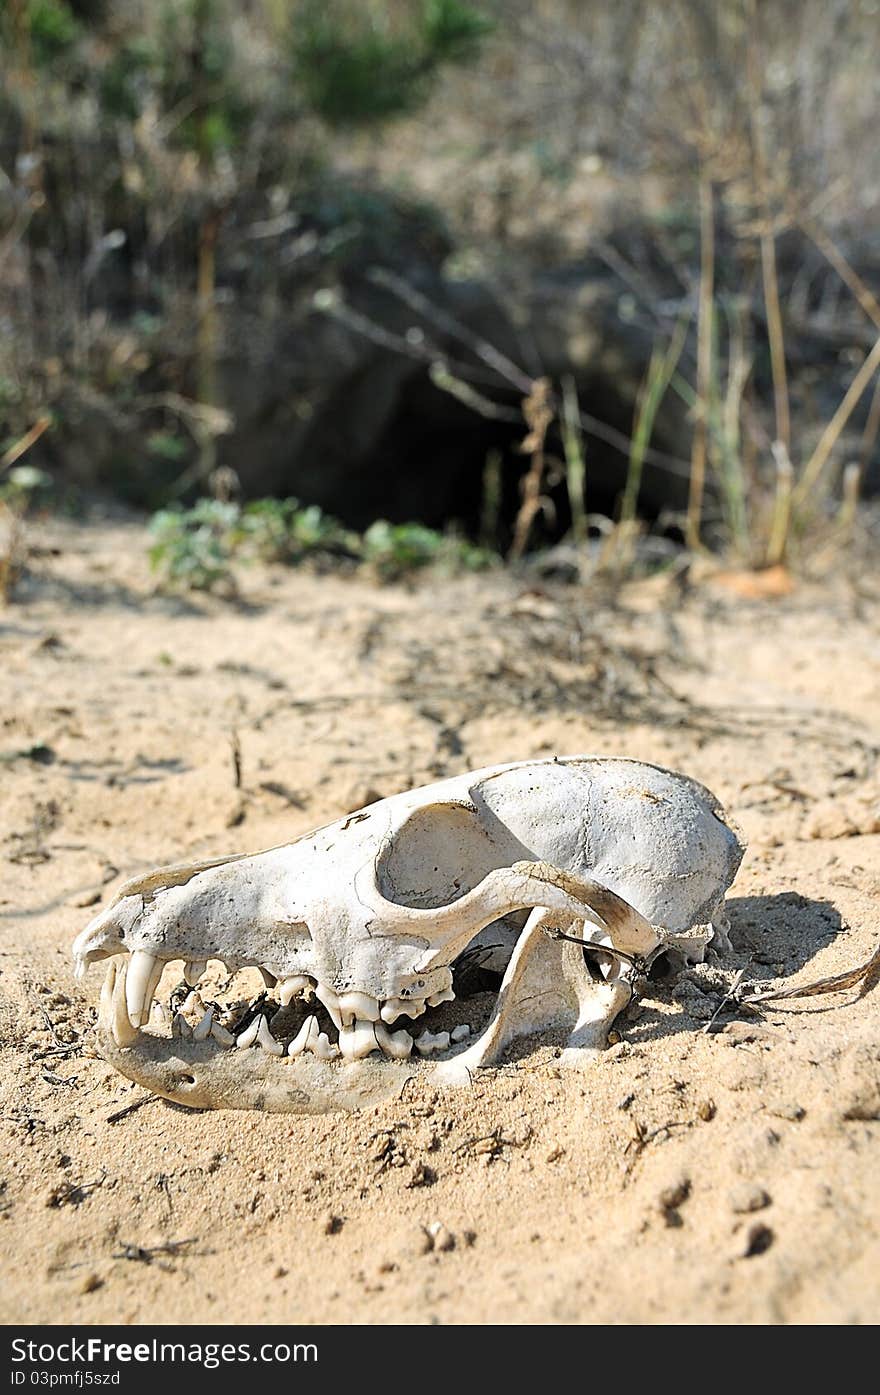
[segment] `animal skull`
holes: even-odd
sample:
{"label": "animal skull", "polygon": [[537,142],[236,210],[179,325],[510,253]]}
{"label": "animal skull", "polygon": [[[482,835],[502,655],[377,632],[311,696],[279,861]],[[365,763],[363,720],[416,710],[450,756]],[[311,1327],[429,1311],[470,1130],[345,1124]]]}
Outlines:
{"label": "animal skull", "polygon": [[[692,780],[662,768],[626,759],[578,756],[499,765],[392,796],[285,845],[261,852],[160,869],[129,882],[77,938],[73,948],[78,977],[92,961],[110,958],[99,1014],[99,1048],[120,1071],[158,1093],[191,1106],[318,1112],[362,1107],[398,1090],[418,1068],[440,1083],[468,1082],[473,1069],[496,1063],[514,1038],[538,1032],[565,1032],[564,1064],[580,1064],[594,1056],[652,958],[670,943],[695,958],[723,924],[722,903],[744,853],[713,795]],[[209,960],[220,960],[231,973],[253,965],[273,992],[228,1013],[192,992],[176,1014],[152,1001],[166,963],[183,960],[186,983],[198,985]],[[464,1021],[435,1033],[431,1025],[449,1023],[459,966],[500,943],[508,962],[486,1030],[472,1044]],[[415,1038],[396,1024],[426,1016],[426,1029]],[[411,1059],[416,1055],[443,1059],[419,1065]]]}

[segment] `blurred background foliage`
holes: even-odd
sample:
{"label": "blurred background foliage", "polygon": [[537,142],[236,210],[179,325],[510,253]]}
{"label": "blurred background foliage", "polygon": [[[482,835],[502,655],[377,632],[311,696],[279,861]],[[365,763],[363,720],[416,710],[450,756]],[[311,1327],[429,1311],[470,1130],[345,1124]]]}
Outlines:
{"label": "blurred background foliage", "polygon": [[[168,512],[213,493],[239,511],[253,498],[291,499],[285,548],[295,558],[316,519],[321,540],[416,522],[512,555],[559,541],[623,559],[647,524],[677,542],[728,549],[755,565],[808,554],[814,529],[844,537],[860,496],[877,490],[880,348],[877,101],[880,94],[880,0],[478,0],[156,0],[0,0],[0,489],[26,464],[59,501],[107,497]],[[415,532],[397,550],[432,550]]]}

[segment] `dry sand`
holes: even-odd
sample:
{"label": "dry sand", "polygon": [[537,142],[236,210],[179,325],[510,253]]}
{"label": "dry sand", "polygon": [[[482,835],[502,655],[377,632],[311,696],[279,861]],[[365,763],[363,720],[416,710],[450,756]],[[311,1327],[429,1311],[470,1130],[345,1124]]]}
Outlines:
{"label": "dry sand", "polygon": [[[583,1323],[868,1323],[880,1320],[880,998],[874,986],[775,1004],[715,1035],[701,1031],[732,975],[805,982],[866,961],[880,938],[879,601],[844,587],[769,601],[744,600],[722,585],[634,584],[612,610],[582,588],[525,585],[506,577],[422,582],[412,590],[267,568],[243,572],[240,601],[156,595],[138,525],[56,526],[0,623],[0,850],[0,1019],[2,1318],[4,1322]],[[93,1054],[91,1030],[100,977],[74,984],[69,943],[122,878],[160,863],[277,844],[376,797],[462,769],[551,753],[622,753],[682,769],[714,789],[746,835],[749,849],[730,898],[733,957],[649,987],[640,1015],[620,1023],[621,1041],[586,1073],[561,1073],[546,1043],[457,1092],[418,1087],[363,1115],[303,1116],[191,1111],[156,1100],[112,1123],[112,1115],[145,1095]],[[233,784],[233,734],[241,745],[242,787]],[[439,1221],[442,1249],[426,1234]]]}

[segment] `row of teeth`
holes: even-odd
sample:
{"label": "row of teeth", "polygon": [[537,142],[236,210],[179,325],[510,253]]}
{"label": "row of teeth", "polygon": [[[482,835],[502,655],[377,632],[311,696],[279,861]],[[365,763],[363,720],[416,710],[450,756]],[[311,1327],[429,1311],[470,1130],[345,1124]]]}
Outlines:
{"label": "row of teeth", "polygon": [[[174,1013],[153,998],[167,961],[140,949],[129,956],[125,981],[125,1009],[131,1028],[138,1029],[150,1019],[159,1025],[170,1020],[173,1037],[201,1042],[211,1038],[223,1047],[245,1049],[258,1046],[274,1055],[295,1057],[307,1051],[325,1061],[341,1056],[346,1060],[358,1060],[378,1050],[394,1060],[407,1059],[414,1049],[421,1057],[440,1053],[469,1036],[472,1029],[465,1023],[448,1032],[431,1033],[427,1029],[415,1038],[406,1031],[390,1032],[387,1027],[403,1015],[413,1020],[427,1009],[454,999],[450,971],[447,985],[423,999],[392,998],[382,1002],[368,994],[352,990],[341,994],[305,975],[292,975],[278,981],[262,970],[267,986],[276,988],[281,1010],[298,997],[308,1002],[315,998],[324,1005],[339,1034],[338,1045],[320,1030],[316,1015],[308,1016],[287,1048],[273,1036],[268,1016],[259,1014],[238,1034],[218,1019],[216,1006],[204,1004],[196,990],[190,993],[181,1010]],[[207,968],[207,961],[191,961],[184,966],[184,979],[194,989]],[[188,1018],[200,1013],[194,1026]]]}

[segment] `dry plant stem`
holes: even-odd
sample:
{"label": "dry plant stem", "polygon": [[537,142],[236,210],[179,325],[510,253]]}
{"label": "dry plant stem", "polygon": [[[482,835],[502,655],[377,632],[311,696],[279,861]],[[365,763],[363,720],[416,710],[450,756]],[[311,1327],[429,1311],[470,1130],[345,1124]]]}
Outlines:
{"label": "dry plant stem", "polygon": [[561,421],[563,445],[566,468],[566,483],[572,521],[572,534],[576,543],[584,543],[588,540],[589,529],[586,505],[586,471],[583,441],[580,428],[580,415],[575,382],[570,375],[563,380]]}
{"label": "dry plant stem", "polygon": [[515,561],[521,558],[525,550],[533,522],[542,507],[543,499],[542,490],[545,468],[545,446],[546,434],[555,414],[551,405],[551,391],[549,379],[543,378],[535,381],[528,397],[523,400],[522,409],[529,431],[521,446],[522,450],[531,454],[531,463],[522,485],[522,501],[516,519],[513,542],[509,554],[510,560]]}
{"label": "dry plant stem", "polygon": [[701,261],[699,296],[697,362],[697,408],[692,449],[686,528],[686,541],[690,548],[697,549],[699,545],[707,457],[709,393],[713,347],[714,272],[715,266],[714,227],[714,192],[712,182],[704,166],[700,172],[699,189]]}
{"label": "dry plant stem", "polygon": [[880,377],[878,377],[874,388],[860,447],[860,464],[862,472],[866,471],[869,464],[880,427]]}
{"label": "dry plant stem", "polygon": [[666,350],[662,355],[655,347],[638,400],[627,477],[621,506],[620,521],[612,536],[611,545],[620,566],[624,565],[627,546],[633,537],[643,469],[658,410],[675,372],[684,346],[690,321],[688,316],[681,316]]}
{"label": "dry plant stem", "polygon": [[[216,244],[218,228],[218,215],[211,212],[202,222],[199,235],[197,279],[198,327],[198,389],[200,401],[212,406],[217,400],[215,367],[217,334],[215,298],[216,268]],[[213,452],[213,441],[209,441],[207,448]]]}
{"label": "dry plant stem", "polygon": [[792,513],[792,496],[794,480],[794,470],[786,449],[782,441],[776,441],[771,445],[776,466],[776,488],[770,534],[767,546],[766,561],[768,565],[776,565],[782,561],[787,549]]}
{"label": "dry plant stem", "polygon": [[0,500],[0,605],[8,602],[21,570],[24,550],[23,541],[23,528],[21,520],[17,513],[4,502]]}
{"label": "dry plant stem", "polygon": [[879,329],[880,327],[880,303],[824,230],[811,219],[801,218],[800,224],[803,231],[813,242],[849,289],[863,310]]}
{"label": "dry plant stem", "polygon": [[842,498],[837,520],[838,542],[845,543],[849,541],[853,533],[857,516],[862,468],[859,464],[852,462],[844,468],[842,483]]}
{"label": "dry plant stem", "polygon": [[756,0],[748,0],[748,62],[754,187],[757,201],[761,209],[762,229],[760,236],[763,293],[767,318],[775,405],[776,436],[789,450],[790,444],[790,417],[783,328],[779,298],[774,229],[770,214],[767,193],[766,160],[760,110],[762,97],[761,84],[762,63],[759,42],[758,14]]}
{"label": "dry plant stem", "polygon": [[820,477],[840,435],[876,371],[880,366],[880,336],[859,369],[838,408],[827,425],[805,467],[792,496],[795,509],[802,507]]}
{"label": "dry plant stem", "polygon": [[42,416],[36,422],[33,427],[9,447],[0,458],[0,471],[8,469],[14,464],[35,444],[48,428],[52,419],[48,416]]}
{"label": "dry plant stem", "polygon": [[745,985],[741,992],[741,997],[746,1004],[805,996],[814,996],[843,990],[864,981],[880,969],[880,944],[865,963],[855,969],[836,975],[814,981],[806,985],[780,989],[763,990],[754,985]]}

